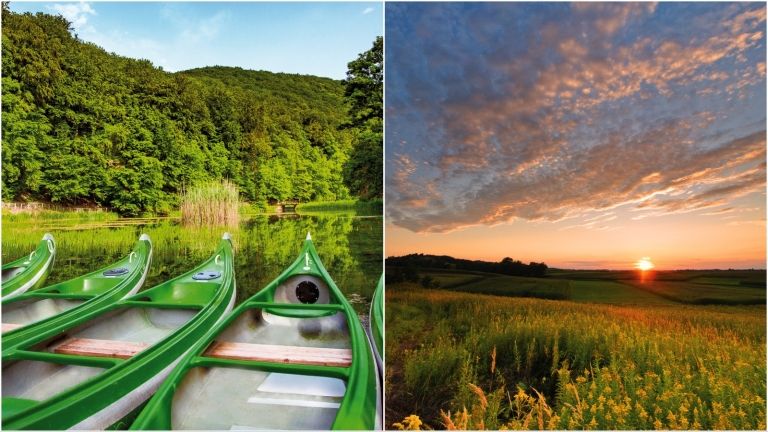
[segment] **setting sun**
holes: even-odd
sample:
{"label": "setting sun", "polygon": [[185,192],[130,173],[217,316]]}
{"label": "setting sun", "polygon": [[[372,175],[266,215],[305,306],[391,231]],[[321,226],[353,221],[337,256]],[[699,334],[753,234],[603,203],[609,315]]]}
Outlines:
{"label": "setting sun", "polygon": [[652,269],[656,266],[652,263],[649,257],[643,257],[635,263],[635,267],[638,269],[642,271],[647,271]]}

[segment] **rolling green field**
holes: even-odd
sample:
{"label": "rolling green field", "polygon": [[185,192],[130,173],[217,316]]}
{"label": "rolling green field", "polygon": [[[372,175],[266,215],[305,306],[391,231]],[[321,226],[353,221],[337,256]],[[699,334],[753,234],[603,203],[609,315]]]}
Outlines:
{"label": "rolling green field", "polygon": [[464,283],[454,285],[452,289],[466,292],[484,294],[523,297],[533,297],[553,299],[571,299],[571,286],[570,282],[566,280],[547,279],[513,276],[487,275],[468,280]]}
{"label": "rolling green field", "polygon": [[652,279],[641,282],[636,271],[573,271],[553,270],[547,278],[536,278],[442,269],[427,269],[420,272],[421,276],[428,276],[438,283],[440,288],[473,293],[518,297],[531,297],[615,304],[666,304],[675,303],[698,304],[765,304],[766,296],[764,270],[748,270],[666,271],[656,272]]}
{"label": "rolling green field", "polygon": [[[495,429],[765,429],[766,378],[765,288],[753,288],[766,277],[764,271],[716,271],[658,272],[653,281],[637,282],[636,272],[553,271],[548,278],[528,278],[443,270],[419,272],[440,282],[440,289],[426,289],[414,283],[387,284],[387,335],[387,426],[391,428]],[[568,296],[566,300],[521,298],[554,292]]]}

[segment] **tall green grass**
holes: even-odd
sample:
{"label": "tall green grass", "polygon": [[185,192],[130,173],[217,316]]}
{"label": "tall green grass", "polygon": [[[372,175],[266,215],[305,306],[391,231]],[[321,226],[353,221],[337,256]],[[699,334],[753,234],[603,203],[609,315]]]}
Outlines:
{"label": "tall green grass", "polygon": [[3,208],[2,213],[2,221],[11,223],[20,222],[49,221],[76,220],[74,221],[103,221],[116,220],[119,216],[115,213],[107,211],[96,210],[90,211],[75,211],[53,210],[44,210],[32,212],[25,212],[13,213]]}
{"label": "tall green grass", "polygon": [[420,417],[418,423],[411,416],[401,427],[423,422],[432,428],[497,429],[766,429],[766,355],[765,306],[711,306],[673,305],[622,306],[480,295],[440,290],[425,290],[406,283],[387,287],[387,418],[396,421],[415,414]]}
{"label": "tall green grass", "polygon": [[383,210],[383,201],[380,199],[366,201],[352,199],[348,200],[343,200],[323,202],[313,202],[298,204],[296,212],[302,214],[321,213],[349,213],[357,215],[381,215]]}
{"label": "tall green grass", "polygon": [[236,226],[239,221],[239,213],[240,205],[238,188],[235,184],[227,180],[204,183],[193,186],[184,191],[181,198],[181,212],[183,225],[202,226]]}

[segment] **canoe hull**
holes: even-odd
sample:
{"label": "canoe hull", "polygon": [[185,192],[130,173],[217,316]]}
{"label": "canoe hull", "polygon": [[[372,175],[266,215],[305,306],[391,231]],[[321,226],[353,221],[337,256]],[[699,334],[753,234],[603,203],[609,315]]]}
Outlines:
{"label": "canoe hull", "polygon": [[[49,274],[54,264],[56,252],[56,247],[54,239],[51,234],[46,233],[36,249],[30,256],[15,261],[3,266],[2,300],[10,299],[18,296],[30,290],[33,290],[43,285]],[[5,276],[6,272],[16,273],[7,280]]]}

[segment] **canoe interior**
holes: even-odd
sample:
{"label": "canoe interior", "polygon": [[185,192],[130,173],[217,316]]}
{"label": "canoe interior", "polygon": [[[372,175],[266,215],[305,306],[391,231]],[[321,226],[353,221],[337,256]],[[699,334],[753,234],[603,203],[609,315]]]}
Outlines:
{"label": "canoe interior", "polygon": [[259,309],[247,309],[215,339],[219,341],[275,345],[333,348],[350,348],[349,333],[344,314],[340,311],[330,316],[315,318],[294,318],[278,316]]}
{"label": "canoe interior", "polygon": [[17,266],[19,267],[3,268],[2,271],[2,282],[4,283],[8,280],[12,279],[13,278],[17,275],[23,272],[27,268],[24,266]]}
{"label": "canoe interior", "polygon": [[[168,309],[145,307],[127,307],[119,308],[53,338],[32,347],[31,351],[51,353],[59,358],[55,361],[16,360],[3,363],[2,386],[4,402],[7,397],[23,400],[42,401],[69,389],[103,372],[104,368],[79,365],[77,363],[99,361],[98,357],[123,358],[118,355],[99,355],[87,352],[73,352],[70,348],[77,342],[86,342],[86,346],[120,347],[120,341],[130,350],[138,342],[145,344],[146,348],[158,342],[192,319],[197,313],[198,309]],[[81,358],[75,361],[61,354],[74,355]],[[70,347],[67,352],[62,352],[61,347]]]}
{"label": "canoe interior", "polygon": [[11,302],[2,306],[2,323],[24,325],[30,324],[58,314],[78,306],[86,300],[53,298],[33,298],[26,300]]}
{"label": "canoe interior", "polygon": [[69,330],[65,334],[38,346],[42,350],[54,352],[56,346],[63,341],[73,338],[133,342],[142,342],[151,345],[161,340],[189,321],[197,314],[198,310],[194,309],[165,309],[146,307],[136,307],[124,306],[103,315],[82,325]]}
{"label": "canoe interior", "polygon": [[27,360],[19,360],[3,366],[2,377],[2,390],[3,398],[11,397],[37,401],[43,401],[103,372],[103,368],[64,364],[60,364],[48,362]]}
{"label": "canoe interior", "polygon": [[282,373],[272,373],[263,371],[225,367],[197,367],[189,371],[174,394],[172,413],[172,425],[174,429],[212,429],[216,430],[249,429],[289,430],[293,429],[316,430],[330,430],[346,390],[344,380],[334,378]]}
{"label": "canoe interior", "polygon": [[[323,376],[290,373],[290,371],[272,372],[266,370],[237,368],[223,364],[218,366],[192,368],[184,377],[174,395],[172,406],[172,424],[174,429],[285,429],[326,430],[331,428],[346,390],[345,380]],[[269,313],[259,308],[246,309],[221,333],[217,336],[211,346],[222,343],[258,344],[262,346],[282,346],[292,349],[296,347],[350,349],[350,335],[345,317],[341,310],[323,317],[301,318],[284,317]],[[215,363],[217,358],[205,357]],[[274,363],[286,363],[279,359]]]}

